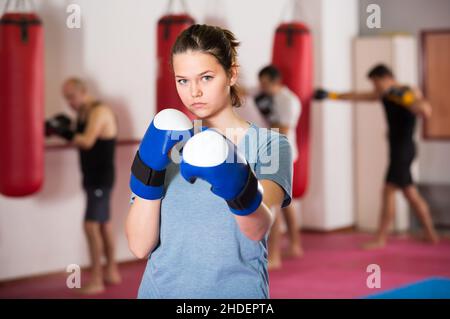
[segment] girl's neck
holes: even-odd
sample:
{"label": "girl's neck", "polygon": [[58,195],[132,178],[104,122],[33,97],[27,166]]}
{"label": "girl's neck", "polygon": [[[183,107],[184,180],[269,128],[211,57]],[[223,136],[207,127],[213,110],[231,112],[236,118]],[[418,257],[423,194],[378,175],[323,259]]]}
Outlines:
{"label": "girl's neck", "polygon": [[237,145],[242,137],[244,136],[247,130],[251,126],[248,122],[238,116],[231,105],[229,105],[209,118],[205,119],[202,125],[217,129],[220,133],[224,135],[229,139],[235,144]]}

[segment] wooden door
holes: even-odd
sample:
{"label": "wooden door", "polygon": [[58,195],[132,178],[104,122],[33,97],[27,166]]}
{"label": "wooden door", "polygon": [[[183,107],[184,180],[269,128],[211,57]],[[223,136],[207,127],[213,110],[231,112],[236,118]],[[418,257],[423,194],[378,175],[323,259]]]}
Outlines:
{"label": "wooden door", "polygon": [[431,118],[424,122],[424,138],[431,139],[450,139],[450,98],[449,94],[450,88],[450,30],[439,30],[435,31],[426,31],[422,32],[421,42],[422,50],[422,88],[426,97],[429,101],[433,110]]}

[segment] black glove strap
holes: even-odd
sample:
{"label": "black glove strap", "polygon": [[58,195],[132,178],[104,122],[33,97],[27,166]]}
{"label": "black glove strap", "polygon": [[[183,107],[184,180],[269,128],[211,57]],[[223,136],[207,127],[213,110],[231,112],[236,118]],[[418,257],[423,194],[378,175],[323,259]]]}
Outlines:
{"label": "black glove strap", "polygon": [[164,183],[166,170],[158,171],[151,168],[146,165],[141,159],[138,151],[137,150],[132,166],[131,171],[133,175],[145,185],[150,186],[162,186]]}
{"label": "black glove strap", "polygon": [[258,192],[258,180],[253,172],[247,162],[247,165],[249,172],[247,180],[245,185],[243,189],[239,195],[234,199],[226,201],[229,207],[233,209],[239,210],[243,210],[249,207],[256,196]]}

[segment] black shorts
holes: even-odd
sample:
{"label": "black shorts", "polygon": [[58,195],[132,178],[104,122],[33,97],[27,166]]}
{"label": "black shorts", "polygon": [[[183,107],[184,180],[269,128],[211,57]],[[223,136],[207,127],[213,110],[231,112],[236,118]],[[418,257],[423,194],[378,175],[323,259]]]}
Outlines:
{"label": "black shorts", "polygon": [[86,205],[85,217],[85,221],[93,221],[97,222],[102,223],[109,221],[110,215],[110,200],[111,188],[107,187],[86,187],[85,190],[87,202]]}
{"label": "black shorts", "polygon": [[393,184],[400,188],[404,188],[408,186],[413,184],[413,181],[410,167],[411,163],[409,162],[391,161],[389,165],[388,170],[386,177],[386,182]]}
{"label": "black shorts", "polygon": [[413,180],[411,172],[411,166],[415,158],[416,152],[414,144],[409,144],[405,146],[399,147],[395,150],[390,150],[390,158],[388,170],[386,176],[386,182],[393,184],[400,188],[404,188],[408,186],[413,184]]}

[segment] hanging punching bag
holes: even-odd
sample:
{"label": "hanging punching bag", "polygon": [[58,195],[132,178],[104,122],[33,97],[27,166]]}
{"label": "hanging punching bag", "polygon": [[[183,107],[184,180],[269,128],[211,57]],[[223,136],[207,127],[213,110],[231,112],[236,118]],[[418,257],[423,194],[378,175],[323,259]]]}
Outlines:
{"label": "hanging punching bag", "polygon": [[43,182],[44,122],[44,73],[43,69],[44,57],[44,42],[42,25],[40,20],[34,13],[5,13],[0,20],[0,193],[9,196],[23,196],[31,194],[39,190]]}
{"label": "hanging punching bag", "polygon": [[[180,110],[190,117],[193,117],[184,106],[179,97],[176,88],[173,72],[170,63],[170,56],[172,47],[178,35],[184,30],[194,23],[194,19],[186,14],[169,14],[164,16],[158,21],[157,34],[157,53],[158,69],[156,95],[157,99],[156,103],[157,111],[158,112],[166,108],[174,108]],[[170,2],[169,7],[170,9],[171,4]]]}
{"label": "hanging punching bag", "polygon": [[297,137],[298,157],[294,165],[293,192],[293,197],[298,198],[304,195],[308,187],[309,155],[310,105],[313,92],[313,72],[312,49],[312,38],[309,30],[307,26],[301,23],[295,22],[291,23],[284,23],[278,26],[276,30],[273,47],[272,58],[272,64],[276,66],[280,71],[282,75],[284,84],[299,97],[302,105],[301,115],[296,129]]}

